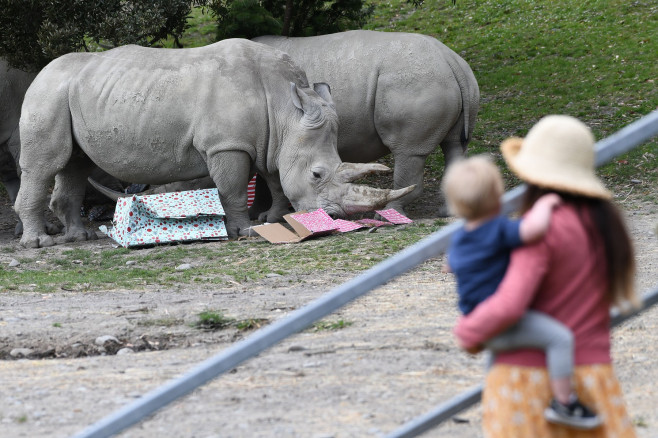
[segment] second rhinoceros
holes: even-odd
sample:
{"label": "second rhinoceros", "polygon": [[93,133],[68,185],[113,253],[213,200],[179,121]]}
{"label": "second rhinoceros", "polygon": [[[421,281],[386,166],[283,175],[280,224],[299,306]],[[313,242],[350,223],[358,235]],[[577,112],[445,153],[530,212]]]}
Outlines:
{"label": "second rhinoceros", "polygon": [[310,81],[321,81],[330,83],[339,118],[338,151],[343,160],[355,162],[370,162],[392,152],[394,160],[394,189],[415,185],[415,190],[406,196],[390,202],[387,208],[394,208],[402,212],[403,208],[422,194],[425,160],[440,144],[447,164],[462,156],[471,137],[479,107],[479,88],[471,68],[460,56],[433,37],[417,34],[358,30],[314,37],[294,38],[267,36],[253,39],[287,52],[305,71]]}
{"label": "second rhinoceros", "polygon": [[336,149],[338,121],[328,86],[320,83],[310,88],[305,73],[286,54],[268,46],[246,40],[231,39],[200,48],[172,50],[126,46],[99,53],[77,53],[65,55],[53,61],[40,72],[26,94],[20,122],[22,182],[15,207],[25,226],[21,244],[28,247],[51,246],[56,242],[45,233],[42,214],[49,186],[54,177],[55,185],[50,206],[65,225],[66,232],[57,242],[95,238],[95,232],[85,229],[78,214],[87,176],[94,163],[113,176],[126,181],[155,184],[192,179],[210,175],[217,186],[227,217],[227,229],[230,236],[249,234],[250,224],[247,209],[247,182],[256,171],[265,178],[273,194],[274,202],[267,219],[278,220],[288,209],[288,198],[296,210],[321,208],[337,216],[381,206],[413,189],[391,191],[350,184],[365,173],[383,169],[379,166],[342,163]]}
{"label": "second rhinoceros", "polygon": [[[4,59],[0,58],[0,179],[5,187],[11,202],[15,201],[20,185],[19,173],[16,164],[20,152],[19,123],[21,108],[25,94],[36,74],[12,68]],[[21,228],[17,227],[17,234]]]}

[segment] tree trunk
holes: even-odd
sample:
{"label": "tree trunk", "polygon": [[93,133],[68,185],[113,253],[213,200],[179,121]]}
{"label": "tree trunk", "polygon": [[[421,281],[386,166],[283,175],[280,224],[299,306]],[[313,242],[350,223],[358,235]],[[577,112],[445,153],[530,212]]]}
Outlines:
{"label": "tree trunk", "polygon": [[286,4],[284,14],[284,18],[282,30],[282,36],[284,36],[288,37],[290,32],[290,29],[293,4],[293,0],[286,0]]}

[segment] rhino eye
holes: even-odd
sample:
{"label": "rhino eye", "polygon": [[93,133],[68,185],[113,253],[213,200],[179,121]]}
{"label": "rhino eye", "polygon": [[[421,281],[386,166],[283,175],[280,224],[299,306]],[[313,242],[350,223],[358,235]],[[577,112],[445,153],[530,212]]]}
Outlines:
{"label": "rhino eye", "polygon": [[321,174],[319,172],[315,171],[312,172],[314,178],[316,179],[320,179],[321,178]]}

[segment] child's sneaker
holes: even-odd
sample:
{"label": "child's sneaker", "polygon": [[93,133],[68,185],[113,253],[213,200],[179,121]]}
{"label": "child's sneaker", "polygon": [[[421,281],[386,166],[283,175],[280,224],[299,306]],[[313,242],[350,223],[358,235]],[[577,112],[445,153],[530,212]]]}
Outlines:
{"label": "child's sneaker", "polygon": [[587,430],[596,428],[602,424],[602,419],[576,398],[568,404],[563,404],[554,399],[550,403],[549,407],[545,409],[544,415],[547,421],[552,423],[559,424],[579,429]]}

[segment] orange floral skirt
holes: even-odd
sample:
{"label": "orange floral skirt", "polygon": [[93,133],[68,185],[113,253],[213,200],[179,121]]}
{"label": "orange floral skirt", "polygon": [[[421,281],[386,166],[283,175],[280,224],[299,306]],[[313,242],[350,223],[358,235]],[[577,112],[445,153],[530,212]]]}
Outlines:
{"label": "orange floral skirt", "polygon": [[597,412],[605,423],[599,428],[588,431],[576,430],[548,423],[542,414],[552,398],[546,368],[524,367],[501,364],[492,367],[488,373],[482,398],[484,435],[488,438],[635,438],[636,434],[626,410],[621,389],[611,365],[597,365],[577,366],[575,370],[575,381],[577,393],[582,402]]}

